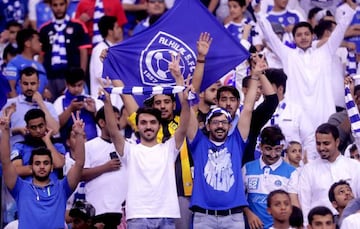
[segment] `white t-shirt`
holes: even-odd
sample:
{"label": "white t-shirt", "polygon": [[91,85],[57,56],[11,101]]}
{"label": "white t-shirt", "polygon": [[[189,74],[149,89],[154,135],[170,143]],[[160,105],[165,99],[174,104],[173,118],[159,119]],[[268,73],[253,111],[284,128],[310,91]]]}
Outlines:
{"label": "white t-shirt", "polygon": [[174,164],[179,151],[176,147],[174,138],[171,138],[163,144],[158,144],[152,147],[148,147],[141,144],[132,144],[128,142],[125,143],[123,159],[121,159],[127,168],[129,177],[128,191],[126,201],[127,219],[136,218],[179,218],[180,216],[176,187],[175,176],[175,169]]}
{"label": "white t-shirt", "polygon": [[[96,215],[112,212],[122,213],[122,204],[125,199],[127,190],[127,170],[125,165],[122,165],[120,169],[116,171],[106,172],[86,183],[85,188],[85,192],[86,200],[94,206],[96,210]],[[85,143],[85,161],[84,168],[93,168],[102,165],[110,160],[110,153],[115,151],[116,152],[114,144],[104,140],[100,136]]]}

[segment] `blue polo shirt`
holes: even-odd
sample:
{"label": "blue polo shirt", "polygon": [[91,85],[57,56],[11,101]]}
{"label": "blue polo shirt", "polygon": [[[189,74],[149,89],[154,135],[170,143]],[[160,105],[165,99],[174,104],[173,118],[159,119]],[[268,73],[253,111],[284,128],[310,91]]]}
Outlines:
{"label": "blue polo shirt", "polygon": [[18,177],[14,188],[10,192],[17,204],[18,210],[19,224],[18,228],[21,229],[55,229],[64,228],[65,224],[65,216],[66,202],[72,191],[69,186],[67,178],[50,182],[46,187],[39,187],[33,184],[32,181],[26,181]]}

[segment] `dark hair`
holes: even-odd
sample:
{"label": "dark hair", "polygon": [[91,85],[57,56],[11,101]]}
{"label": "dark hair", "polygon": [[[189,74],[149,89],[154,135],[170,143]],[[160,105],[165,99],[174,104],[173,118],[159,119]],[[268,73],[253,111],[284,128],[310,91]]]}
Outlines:
{"label": "dark hair", "polygon": [[302,21],[303,22],[300,22],[296,24],[295,25],[292,31],[292,35],[295,37],[296,32],[299,28],[304,27],[308,28],[310,31],[312,35],[314,32],[312,27],[310,23]]}
{"label": "dark hair", "polygon": [[4,61],[7,57],[7,55],[10,55],[14,57],[15,56],[18,54],[17,48],[12,45],[13,44],[9,44],[4,48],[3,52],[3,56],[2,57]]}
{"label": "dark hair", "polygon": [[222,92],[229,92],[234,96],[238,99],[236,100],[240,100],[240,94],[239,92],[235,87],[231,86],[220,86],[222,87],[218,88],[216,97],[218,101],[219,101]]}
{"label": "dark hair", "polygon": [[356,85],[354,88],[354,93],[356,93],[359,89],[360,91],[360,85]]}
{"label": "dark hair", "polygon": [[293,206],[292,212],[289,219],[289,223],[291,227],[299,227],[303,226],[304,222],[302,210],[298,207],[297,206]]}
{"label": "dark hair", "polygon": [[281,86],[283,87],[284,94],[285,94],[286,88],[287,74],[286,76],[285,72],[281,69],[270,68],[265,71],[265,75],[271,84],[275,84],[277,88]]}
{"label": "dark hair", "polygon": [[18,32],[16,37],[16,41],[18,46],[18,52],[20,53],[24,51],[25,47],[25,42],[29,41],[30,40],[35,36],[33,35],[39,35],[39,34],[36,30],[29,28],[25,29],[23,29]]}
{"label": "dark hair", "polygon": [[311,11],[308,12],[308,16],[307,19],[309,19],[309,20],[313,18],[318,12],[322,10],[323,9],[319,7],[315,7],[309,10]]}
{"label": "dark hair", "polygon": [[108,31],[114,29],[115,23],[117,23],[117,18],[114,16],[110,16],[104,15],[106,16],[101,17],[98,23],[99,31],[102,37],[105,38],[108,36]]}
{"label": "dark hair", "polygon": [[27,125],[28,125],[29,121],[35,119],[40,118],[44,118],[42,119],[46,120],[45,117],[45,113],[40,109],[29,109],[31,110],[27,111],[24,117],[24,119]]}
{"label": "dark hair", "polygon": [[241,6],[239,7],[244,7],[246,5],[246,1],[244,0],[229,0],[229,2],[232,1],[236,2]]}
{"label": "dark hair", "polygon": [[315,134],[319,133],[322,134],[331,134],[335,140],[339,138],[339,131],[337,127],[336,126],[329,123],[324,123],[322,124],[316,129]]}
{"label": "dark hair", "polygon": [[265,144],[273,146],[276,145],[278,145],[279,142],[285,139],[285,137],[282,132],[280,128],[277,126],[270,126],[263,129],[260,135],[261,140],[261,144]]}
{"label": "dark hair", "polygon": [[80,81],[84,81],[85,79],[85,73],[82,68],[76,67],[71,67],[65,71],[65,79],[67,84],[72,85],[73,85]]}
{"label": "dark hair", "polygon": [[[103,106],[96,112],[95,119],[96,122],[99,126],[99,120],[101,119],[105,121],[106,121],[105,116],[104,106]],[[117,107],[113,106],[113,112],[118,113],[120,113],[119,109]]]}
{"label": "dark hair", "polygon": [[39,147],[37,148],[36,148],[32,150],[30,159],[29,164],[32,165],[33,163],[33,159],[35,155],[39,155],[41,156],[46,155],[44,156],[49,156],[50,160],[50,163],[53,164],[53,159],[51,153],[51,151],[45,147]]}
{"label": "dark hair", "polygon": [[290,200],[290,197],[289,193],[281,189],[279,189],[277,190],[272,191],[268,194],[267,199],[267,207],[269,208],[271,207],[272,197],[278,194],[286,195]]}
{"label": "dark hair", "polygon": [[357,150],[357,146],[358,145],[354,144],[350,146],[352,147],[349,148],[350,153],[351,153]]}
{"label": "dark hair", "polygon": [[161,122],[161,111],[155,108],[149,107],[142,107],[144,108],[139,108],[136,113],[137,113],[136,116],[136,125],[138,125],[139,118],[140,114],[149,114],[155,116],[155,117],[159,122],[160,124]]}
{"label": "dark hair", "polygon": [[351,190],[350,184],[346,181],[344,180],[340,180],[340,181],[333,183],[330,188],[328,193],[328,197],[330,201],[331,202],[336,201],[335,198],[335,194],[334,192],[336,187],[342,185],[346,185],[350,187]]}
{"label": "dark hair", "polygon": [[36,75],[39,80],[39,72],[33,67],[30,66],[26,67],[20,71],[20,79],[24,76],[32,76],[33,74],[37,74]]}
{"label": "dark hair", "polygon": [[8,22],[7,21],[6,28],[8,31],[10,28],[11,27],[20,27],[18,28],[22,29],[22,24],[21,24],[15,20],[12,20]]}
{"label": "dark hair", "polygon": [[337,24],[337,23],[331,20],[320,20],[318,24],[315,26],[314,31],[314,32],[318,39],[321,39],[326,31],[332,31],[332,26]]}
{"label": "dark hair", "polygon": [[[143,105],[144,103],[144,106],[148,107],[152,107],[154,103],[155,97],[156,96],[158,95],[153,95],[144,100]],[[162,94],[160,95],[165,95],[170,97],[173,103],[174,102],[176,101],[175,95],[173,94]]]}
{"label": "dark hair", "polygon": [[312,208],[308,214],[308,219],[309,225],[311,225],[313,220],[313,218],[316,214],[317,215],[323,216],[330,215],[332,216],[332,220],[334,223],[334,216],[331,210],[328,208],[324,206],[318,206],[313,208]]}

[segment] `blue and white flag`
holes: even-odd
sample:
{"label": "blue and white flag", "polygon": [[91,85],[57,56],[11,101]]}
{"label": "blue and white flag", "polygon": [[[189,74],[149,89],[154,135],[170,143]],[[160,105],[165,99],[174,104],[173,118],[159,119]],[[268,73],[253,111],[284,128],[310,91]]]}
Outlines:
{"label": "blue and white flag", "polygon": [[175,82],[168,69],[168,65],[171,61],[171,53],[181,53],[180,66],[182,73],[185,77],[192,74],[195,68],[196,62],[196,44],[201,32],[209,32],[213,40],[209,51],[206,60],[204,76],[201,87],[201,92],[215,82],[243,61],[248,58],[248,53],[246,49],[241,46],[239,42],[235,40],[206,8],[202,5],[200,1],[190,0],[177,0],[172,8],[167,12],[154,24],[147,29],[139,33],[117,45],[110,47],[107,56],[104,61],[103,77],[109,76],[110,79],[119,79],[123,81],[126,86],[155,86],[159,85],[166,86],[175,85]]}

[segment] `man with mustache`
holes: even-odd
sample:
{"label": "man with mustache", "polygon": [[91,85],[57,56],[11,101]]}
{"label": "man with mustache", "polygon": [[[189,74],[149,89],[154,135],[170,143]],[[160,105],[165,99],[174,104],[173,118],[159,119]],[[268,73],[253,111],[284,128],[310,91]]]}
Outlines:
{"label": "man with mustache", "polygon": [[[336,126],[328,123],[323,123],[315,130],[316,148],[320,157],[312,162],[305,165],[299,177],[299,199],[305,217],[308,214],[311,208],[322,205],[327,207],[332,210],[333,214],[337,214],[336,210],[332,205],[328,197],[328,191],[333,183],[343,180],[347,181],[352,189],[355,197],[360,197],[360,180],[358,174],[360,174],[360,169],[359,162],[350,158],[347,158],[342,155],[338,149],[339,143],[340,143],[339,132]],[[305,225],[308,219],[304,218]]]}
{"label": "man with mustache", "polygon": [[4,109],[14,104],[16,110],[11,117],[11,146],[15,143],[24,140],[24,136],[28,133],[25,122],[24,117],[25,113],[31,109],[37,108],[42,110],[45,114],[45,119],[48,128],[52,130],[53,135],[57,134],[59,129],[59,125],[58,116],[54,107],[53,104],[43,100],[41,95],[38,90],[40,84],[39,75],[39,71],[32,67],[25,67],[20,73],[20,85],[22,93],[16,97],[8,99],[7,103],[4,107]]}
{"label": "man with mustache", "polygon": [[284,161],[281,156],[284,149],[285,138],[279,127],[274,126],[264,128],[260,135],[261,141],[260,147],[262,155],[260,158],[254,161],[246,163],[243,168],[243,174],[245,186],[248,194],[247,200],[249,204],[249,208],[245,211],[251,229],[260,228],[268,228],[273,225],[273,219],[267,211],[267,201],[268,193],[277,189],[282,189],[288,192],[291,200],[291,205],[299,206],[297,194],[298,177],[298,173],[295,168]]}

